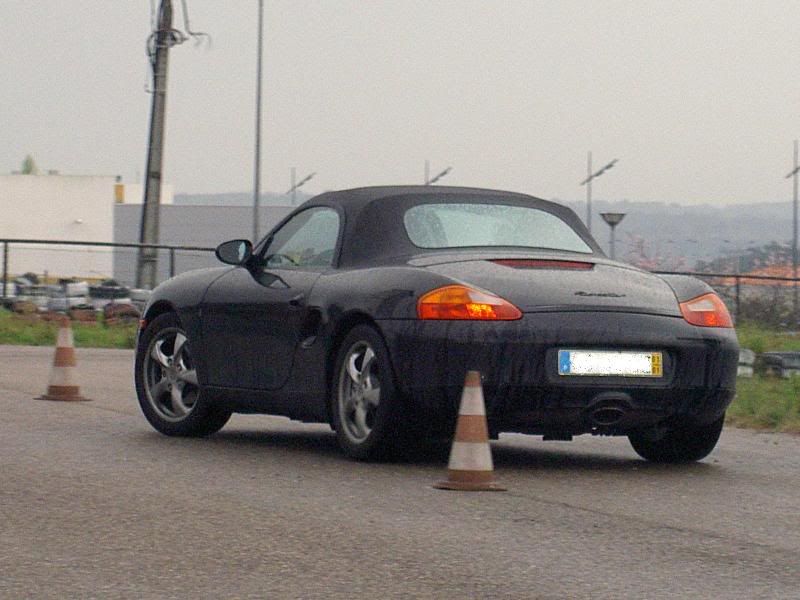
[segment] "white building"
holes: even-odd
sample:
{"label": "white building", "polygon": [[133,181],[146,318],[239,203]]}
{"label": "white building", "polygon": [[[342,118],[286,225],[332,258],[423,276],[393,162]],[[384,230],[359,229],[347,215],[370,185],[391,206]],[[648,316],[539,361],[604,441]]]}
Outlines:
{"label": "white building", "polygon": [[[0,240],[17,239],[49,241],[137,243],[139,238],[144,185],[124,183],[114,176],[24,175],[0,175]],[[9,244],[8,265],[9,280],[29,272],[52,281],[62,278],[99,280],[113,277],[124,285],[134,285],[137,249],[55,244],[37,244],[13,242]],[[250,236],[252,230],[252,206],[189,206],[173,205],[173,187],[165,183],[162,187],[159,226],[160,244],[211,247],[227,239]],[[158,281],[166,279],[174,266],[177,273],[190,269],[218,264],[212,252],[160,251],[158,255]],[[293,209],[288,206],[262,206],[260,213],[260,231],[265,233]]]}
{"label": "white building", "polygon": [[[142,203],[142,184],[122,184],[115,176],[26,175],[0,175],[0,239],[63,240],[97,242],[114,242],[114,204]],[[113,276],[113,253],[112,248],[11,243],[9,247],[8,272],[11,277],[30,272],[51,278],[73,277],[99,279]],[[162,204],[172,204],[172,186],[162,186]]]}

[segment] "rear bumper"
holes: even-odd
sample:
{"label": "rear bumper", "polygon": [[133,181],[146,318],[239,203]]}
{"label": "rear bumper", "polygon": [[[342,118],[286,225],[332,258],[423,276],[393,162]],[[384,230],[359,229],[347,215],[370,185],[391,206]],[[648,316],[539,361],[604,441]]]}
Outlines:
{"label": "rear bumper", "polygon": [[[739,345],[733,330],[694,327],[679,318],[622,313],[575,313],[529,313],[516,322],[483,322],[391,320],[378,322],[389,347],[400,389],[429,423],[450,423],[456,416],[466,370],[478,370],[481,374],[490,427],[496,431],[575,434],[587,432],[621,434],[637,428],[669,420],[708,423],[720,417],[734,397]],[[664,377],[657,379],[614,377],[564,377],[557,374],[556,353],[562,348],[579,349],[656,350],[664,352]]]}

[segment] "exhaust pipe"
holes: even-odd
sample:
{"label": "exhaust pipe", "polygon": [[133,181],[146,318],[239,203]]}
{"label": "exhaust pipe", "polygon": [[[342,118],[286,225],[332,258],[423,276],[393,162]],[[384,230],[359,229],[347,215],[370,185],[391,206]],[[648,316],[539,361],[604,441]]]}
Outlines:
{"label": "exhaust pipe", "polygon": [[604,406],[606,407],[597,408],[589,414],[590,421],[595,425],[605,427],[616,425],[625,417],[626,411],[618,406]]}
{"label": "exhaust pipe", "polygon": [[589,423],[595,427],[606,428],[615,426],[623,422],[633,406],[630,398],[627,394],[620,392],[604,392],[594,398],[586,410],[586,417]]}

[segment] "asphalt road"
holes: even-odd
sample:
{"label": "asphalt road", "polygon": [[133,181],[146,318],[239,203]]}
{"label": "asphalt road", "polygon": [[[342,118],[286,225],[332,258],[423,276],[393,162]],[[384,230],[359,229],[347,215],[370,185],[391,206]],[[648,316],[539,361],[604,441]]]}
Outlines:
{"label": "asphalt road", "polygon": [[277,417],[237,416],[217,435],[204,440],[170,439],[151,430],[139,412],[132,386],[132,352],[108,350],[77,350],[80,391],[94,401],[82,403],[34,401],[46,389],[54,349],[0,346],[0,598],[800,598],[800,437],[726,429],[717,450],[703,462],[686,466],[655,466],[638,459],[624,439],[582,437],[572,442],[543,442],[538,438],[506,434],[492,444],[497,479],[510,489],[504,493],[442,492],[431,487],[446,471],[446,453],[405,464],[357,464],[341,457],[328,427],[301,425]]}

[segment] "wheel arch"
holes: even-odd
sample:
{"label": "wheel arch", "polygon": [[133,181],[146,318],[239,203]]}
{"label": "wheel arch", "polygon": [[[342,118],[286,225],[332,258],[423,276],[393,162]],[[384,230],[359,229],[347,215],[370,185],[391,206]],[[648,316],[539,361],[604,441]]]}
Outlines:
{"label": "wheel arch", "polygon": [[145,321],[148,323],[155,319],[163,314],[173,312],[180,322],[180,316],[176,308],[169,302],[165,300],[159,300],[149,307],[148,307],[144,317]]}

